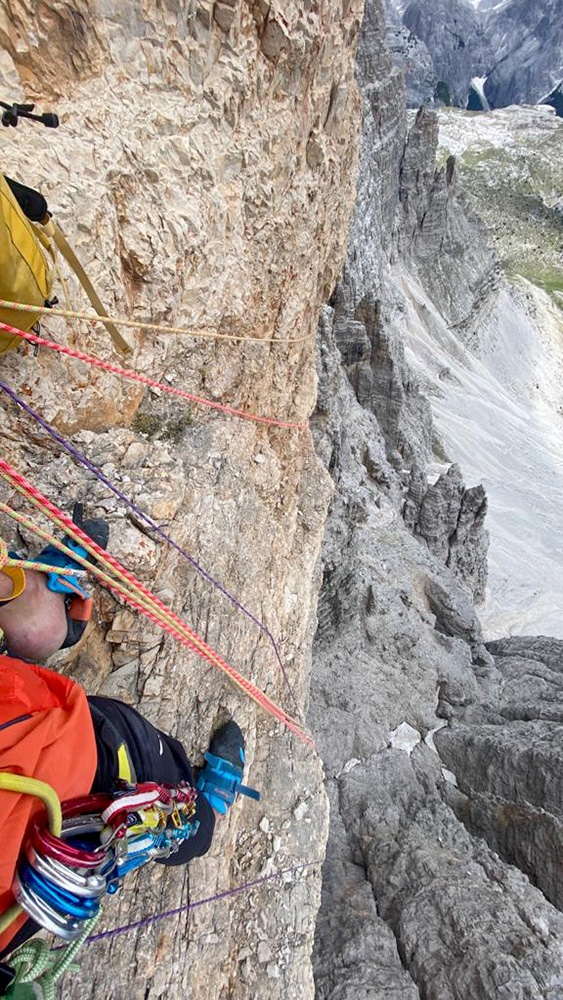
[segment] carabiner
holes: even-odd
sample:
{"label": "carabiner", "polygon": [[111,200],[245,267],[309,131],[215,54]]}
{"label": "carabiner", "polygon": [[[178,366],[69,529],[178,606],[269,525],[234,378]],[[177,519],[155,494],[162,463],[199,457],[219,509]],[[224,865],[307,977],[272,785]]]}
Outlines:
{"label": "carabiner", "polygon": [[68,941],[76,940],[81,935],[84,926],[83,921],[79,921],[70,916],[65,917],[57,910],[50,906],[33,892],[30,888],[22,884],[16,871],[12,886],[12,891],[16,900],[22,907],[26,913],[42,927],[48,931]]}
{"label": "carabiner", "polygon": [[53,858],[63,864],[76,868],[98,868],[100,864],[100,855],[93,852],[84,851],[74,847],[63,840],[50,834],[46,829],[41,828],[38,824],[34,824],[31,834],[31,842],[39,854]]}
{"label": "carabiner", "polygon": [[52,858],[39,854],[31,843],[26,846],[26,856],[29,863],[38,873],[65,890],[75,893],[78,897],[98,898],[106,893],[106,880],[101,874],[83,874],[77,869],[71,868]]}
{"label": "carabiner", "polygon": [[64,890],[40,874],[25,861],[20,866],[18,873],[20,884],[26,887],[64,917],[70,916],[82,920],[88,920],[99,912],[99,900],[95,898],[79,898],[75,893]]}

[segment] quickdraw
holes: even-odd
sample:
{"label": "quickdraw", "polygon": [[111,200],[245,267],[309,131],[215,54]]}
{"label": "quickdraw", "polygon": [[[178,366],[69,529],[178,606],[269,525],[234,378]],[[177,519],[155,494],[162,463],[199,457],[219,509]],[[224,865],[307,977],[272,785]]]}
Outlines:
{"label": "quickdraw", "polygon": [[15,898],[23,910],[46,930],[68,941],[77,940],[83,932],[85,923],[98,914],[103,896],[117,892],[127,874],[154,859],[165,858],[178,851],[180,845],[197,832],[199,821],[194,819],[197,791],[186,783],[175,786],[147,782],[136,785],[123,785],[115,795],[92,795],[70,800],[62,804],[62,829],[59,837],[50,830],[46,816],[34,822],[12,888]]}

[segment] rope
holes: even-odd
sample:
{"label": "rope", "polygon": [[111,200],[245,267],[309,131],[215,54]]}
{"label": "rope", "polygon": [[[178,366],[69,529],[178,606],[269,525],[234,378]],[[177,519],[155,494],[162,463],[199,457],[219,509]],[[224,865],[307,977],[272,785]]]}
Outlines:
{"label": "rope", "polygon": [[[132,606],[158,625],[180,642],[196,652],[222,671],[253,700],[280,721],[306,743],[313,745],[311,738],[297,721],[287,714],[250,681],[229,665],[181,619],[116,560],[99,546],[38,490],[4,460],[0,460],[0,476],[48,517],[54,524],[82,546],[100,565],[93,565],[18,512],[12,510],[7,504],[1,503],[0,509],[58,548],[89,571]],[[114,579],[99,567],[104,566],[118,578]]]}
{"label": "rope", "polygon": [[134,930],[138,930],[165,919],[241,893],[273,880],[279,879],[288,874],[302,870],[306,870],[321,865],[322,861],[306,862],[279,870],[271,874],[259,877],[234,888],[222,891],[211,896],[131,922],[127,924],[91,935],[87,938],[86,943],[90,944],[117,936]]}
{"label": "rope", "polygon": [[[131,606],[180,642],[221,670],[245,693],[308,743],[313,743],[302,731],[300,725],[273,702],[254,685],[230,666],[165,605],[149,591],[136,581],[138,588],[131,588],[115,580],[96,566],[92,566],[75,552],[69,549],[54,536],[42,529],[20,513],[15,511],[4,503],[0,501],[0,511],[5,513],[47,542],[58,547],[63,553],[83,565],[103,583]],[[121,567],[125,577],[132,576]],[[143,590],[149,595],[152,601],[145,598]],[[0,475],[6,479],[4,475],[0,470]],[[113,562],[112,556],[107,558]],[[4,463],[0,461],[0,468]]]}
{"label": "rope", "polygon": [[[60,801],[54,790],[47,784],[37,779],[1,771],[0,776],[0,790],[10,791],[19,794],[26,794],[39,798],[43,803],[47,811],[49,829],[53,835],[60,836],[62,828],[62,817]],[[4,933],[23,912],[20,904],[14,904],[6,911],[0,915],[0,934]]]}
{"label": "rope", "polygon": [[0,330],[19,337],[30,342],[87,363],[120,376],[160,390],[176,396],[197,405],[208,407],[235,417],[270,426],[276,426],[290,429],[303,430],[307,428],[307,423],[288,422],[258,415],[215,402],[188,392],[182,389],[162,383],[132,370],[123,368],[82,352],[46,339],[36,334],[20,330],[8,324],[0,323]]}
{"label": "rope", "polygon": [[0,380],[0,388],[21,408],[29,415],[69,454],[91,473],[140,518],[160,537],[165,541],[193,566],[197,572],[217,589],[240,611],[261,630],[270,642],[298,717],[301,713],[275,638],[267,626],[256,617],[232,594],[217,580],[210,574],[181,546],[169,535],[148,515],[111,482],[101,471],[53,428],[50,424],[22,399],[5,383]]}
{"label": "rope", "polygon": [[4,567],[18,568],[23,570],[34,571],[46,574],[51,573],[61,576],[70,576],[80,578],[84,578],[88,576],[87,571],[83,570],[76,570],[70,567],[58,567],[36,561],[9,557],[6,543],[4,539],[0,538],[0,570]]}
{"label": "rope", "polygon": [[34,306],[0,299],[0,308],[4,308],[24,312],[42,314],[44,319],[52,315],[72,319],[84,320],[90,323],[105,323],[110,322],[124,327],[143,329],[161,333],[183,334],[197,338],[213,339],[238,342],[242,341],[280,346],[288,344],[302,343],[315,337],[317,333],[311,333],[295,338],[282,339],[257,337],[239,334],[222,334],[215,332],[207,332],[184,326],[179,327],[105,315],[97,315],[82,311],[77,311],[52,307],[47,310],[43,307]]}
{"label": "rope", "polygon": [[[68,945],[50,949],[48,944],[41,940],[30,941],[23,945],[9,958],[9,963],[16,971],[16,977],[14,981],[14,996],[17,997],[17,985],[31,983],[37,984],[40,988],[42,1000],[55,1000],[55,985],[66,971],[78,971],[78,967],[73,965],[76,955],[89,936],[99,918],[99,913],[89,920],[85,921],[83,930],[79,938]],[[58,958],[55,953],[60,950],[64,953]]]}
{"label": "rope", "polygon": [[47,784],[37,779],[2,771],[0,775],[0,790],[29,795],[40,799],[44,805],[47,811],[50,832],[55,836],[60,837],[62,828],[62,817],[60,801],[55,791]]}

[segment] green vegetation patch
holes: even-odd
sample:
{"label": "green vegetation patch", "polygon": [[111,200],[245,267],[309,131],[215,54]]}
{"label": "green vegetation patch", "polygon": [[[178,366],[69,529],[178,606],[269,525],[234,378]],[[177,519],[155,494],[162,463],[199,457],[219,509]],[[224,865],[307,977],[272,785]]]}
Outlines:
{"label": "green vegetation patch", "polygon": [[560,151],[563,146],[563,123],[550,113],[536,108],[509,108],[477,115],[453,109],[440,111],[440,164],[452,152],[456,155],[464,189],[488,228],[497,252],[508,277],[520,275],[549,293],[560,308],[563,300],[563,160]]}

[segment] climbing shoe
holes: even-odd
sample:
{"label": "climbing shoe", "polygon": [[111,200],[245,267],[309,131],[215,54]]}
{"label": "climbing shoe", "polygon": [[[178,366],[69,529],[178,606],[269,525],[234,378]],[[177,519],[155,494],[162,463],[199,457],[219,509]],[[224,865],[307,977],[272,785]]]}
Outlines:
{"label": "climbing shoe", "polygon": [[[62,649],[74,646],[82,636],[91,615],[92,602],[89,593],[81,577],[75,577],[71,574],[63,577],[58,574],[47,574],[47,588],[53,592],[65,595],[65,607],[68,629],[66,638],[61,647]],[[83,504],[75,503],[73,510],[72,520],[79,527],[95,542],[105,550],[109,539],[109,527],[106,520],[102,518],[83,519]],[[37,557],[37,561],[56,567],[80,570],[82,566],[53,545],[48,545]],[[66,535],[63,540],[65,545],[79,556],[91,562],[95,562],[95,558],[88,553],[81,545]]]}
{"label": "climbing shoe", "polygon": [[205,797],[214,810],[225,815],[238,793],[259,801],[261,793],[242,784],[245,759],[243,735],[238,725],[232,720],[223,725],[214,735],[208,751],[204,754],[205,764],[197,777],[196,787]]}

